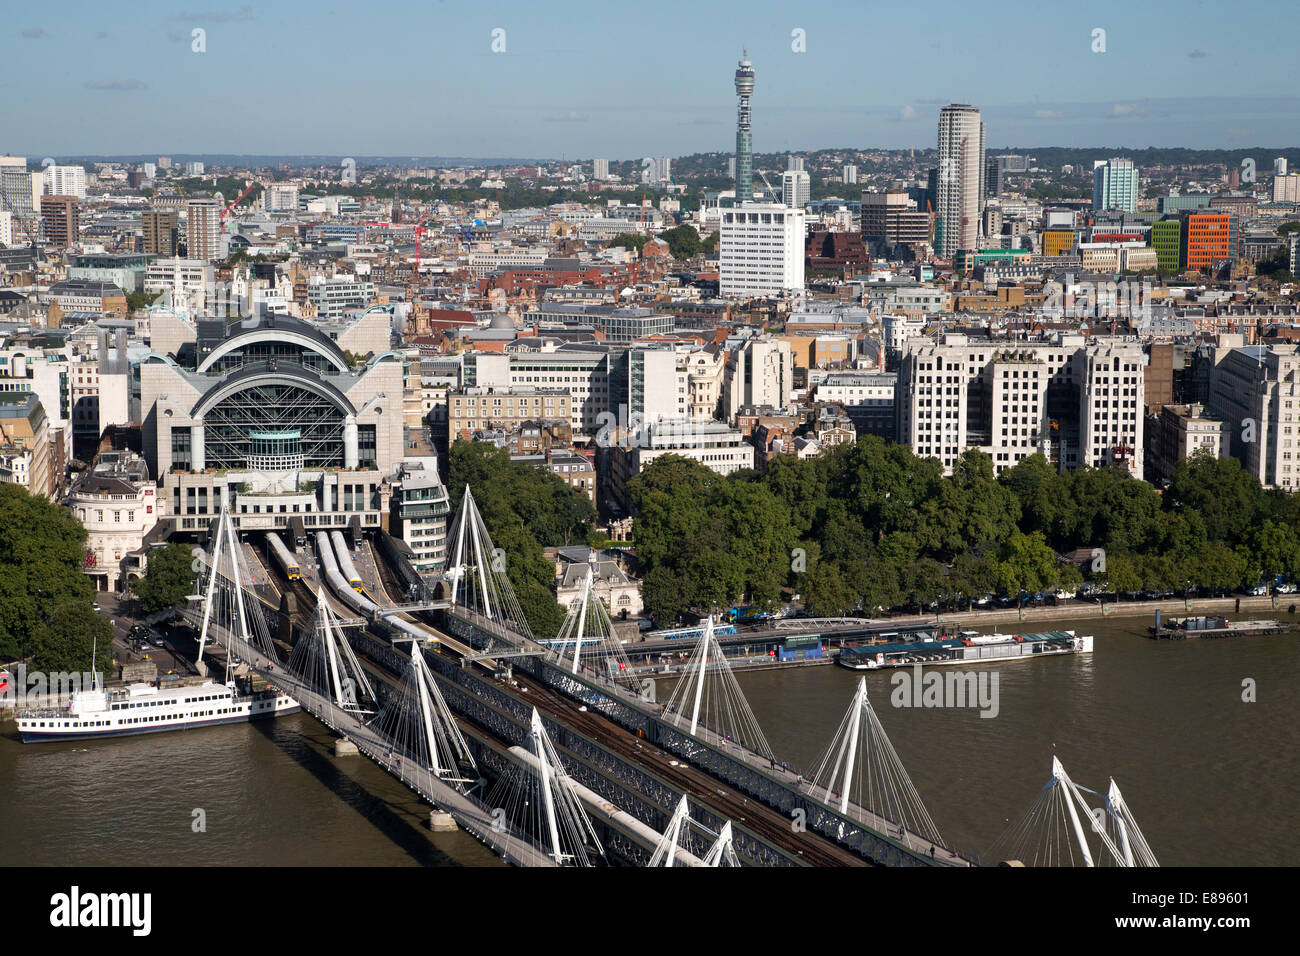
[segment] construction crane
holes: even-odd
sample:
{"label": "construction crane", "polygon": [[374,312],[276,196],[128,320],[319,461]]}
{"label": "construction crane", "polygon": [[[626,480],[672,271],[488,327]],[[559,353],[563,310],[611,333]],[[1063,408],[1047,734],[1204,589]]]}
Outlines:
{"label": "construction crane", "polygon": [[249,181],[243,192],[234,200],[226,206],[220,215],[220,221],[224,221],[235,206],[239,204],[243,199],[247,197],[258,184],[256,180]]}

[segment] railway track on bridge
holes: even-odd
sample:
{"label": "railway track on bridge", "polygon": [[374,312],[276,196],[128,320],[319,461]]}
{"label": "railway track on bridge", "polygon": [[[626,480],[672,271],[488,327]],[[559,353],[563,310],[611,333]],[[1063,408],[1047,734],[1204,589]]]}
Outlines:
{"label": "railway track on bridge", "polygon": [[578,731],[593,741],[626,758],[634,761],[696,802],[748,829],[796,859],[812,866],[870,866],[871,862],[811,831],[796,832],[793,820],[755,798],[751,798],[614,723],[591,711],[582,711],[579,704],[526,675],[516,672],[513,680],[527,688],[526,698],[547,716]]}
{"label": "railway track on bridge", "polygon": [[[581,705],[526,674],[515,670],[512,680],[526,689],[524,697],[550,719],[566,725],[622,757],[651,771],[666,783],[723,817],[745,827],[796,859],[813,866],[870,866],[870,861],[814,832],[796,832],[793,819],[760,801],[742,794],[703,771],[684,762],[596,713],[579,709]],[[396,576],[379,554],[374,554],[381,585],[389,593],[397,584]],[[426,628],[444,640],[444,647],[451,649],[462,646],[426,622],[406,614],[407,619]]]}
{"label": "railway track on bridge", "polygon": [[[516,671],[513,676],[518,698],[536,706],[546,718],[566,726],[655,777],[721,818],[729,819],[797,861],[809,866],[872,866],[870,860],[812,830],[796,831],[794,820],[760,800],[742,792],[594,712],[580,709],[582,705],[522,672]],[[281,592],[295,595],[297,606],[292,623],[309,631],[315,627],[316,597],[306,580],[291,581],[274,562],[268,562],[268,570]],[[397,612],[402,618],[425,629],[440,642],[438,652],[459,658],[474,651],[432,624],[411,613]],[[391,606],[393,589],[401,590],[396,576],[382,556],[372,550],[382,592],[370,595],[374,602]],[[392,684],[400,684],[404,677],[358,649],[369,668]],[[457,714],[457,720],[480,735],[495,740],[497,736],[471,718]],[[289,645],[277,640],[280,653],[289,654]],[[503,690],[512,690],[505,681],[498,681]],[[342,602],[342,596],[332,594],[333,602]],[[662,808],[666,816],[672,808]]]}

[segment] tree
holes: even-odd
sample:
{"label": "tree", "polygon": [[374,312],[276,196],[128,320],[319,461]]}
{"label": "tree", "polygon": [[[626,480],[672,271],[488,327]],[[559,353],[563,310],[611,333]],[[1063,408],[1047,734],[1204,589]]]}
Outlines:
{"label": "tree", "polygon": [[702,245],[699,234],[693,226],[684,224],[660,233],[658,238],[668,243],[670,252],[676,260],[688,259],[699,253]]}
{"label": "tree", "polygon": [[968,550],[955,558],[949,572],[949,580],[954,593],[965,597],[968,608],[977,597],[994,592],[1000,585],[996,553],[990,550],[982,551]]}
{"label": "tree", "polygon": [[665,455],[655,460],[628,485],[635,512],[634,537],[643,573],[662,570],[655,580],[665,589],[673,579],[680,590],[680,600],[656,599],[663,609],[695,607],[703,611],[745,598],[766,606],[775,602],[792,571],[792,553],[797,537],[787,504],[763,483],[739,474],[726,481],[699,462],[679,456]]}
{"label": "tree", "polygon": [[595,511],[588,498],[545,469],[512,461],[507,451],[486,443],[458,441],[451,446],[448,490],[453,507],[459,507],[466,485],[470,486],[493,543],[505,556],[506,572],[531,630],[542,639],[556,635],[565,615],[554,594],[555,565],[543,556],[543,546],[556,546],[588,541],[592,535]]}
{"label": "tree", "polygon": [[145,575],[132,583],[131,588],[146,613],[151,614],[166,608],[182,604],[190,593],[196,579],[193,552],[185,546],[175,542],[150,551]]}
{"label": "tree", "polygon": [[1054,526],[1061,503],[1062,490],[1060,476],[1042,454],[1035,454],[1024,459],[1013,467],[1002,472],[998,479],[999,483],[1008,488],[1019,502],[1021,510],[1020,529],[1025,532],[1042,531],[1046,533]]}
{"label": "tree", "polygon": [[1266,519],[1257,526],[1250,528],[1238,550],[1246,565],[1247,578],[1243,583],[1252,584],[1279,576],[1294,577],[1300,570],[1300,540],[1293,529],[1287,525]]}
{"label": "tree", "polygon": [[163,293],[159,292],[152,293],[142,290],[138,290],[125,293],[129,313],[137,310],[149,307]]}
{"label": "tree", "polygon": [[1134,560],[1128,555],[1120,553],[1108,554],[1106,571],[1101,579],[1103,586],[1118,594],[1139,591],[1142,586],[1142,576]]}
{"label": "tree", "polygon": [[[649,237],[644,235],[636,234],[625,233],[615,236],[608,244],[608,248],[618,247],[628,249],[633,251],[639,256],[645,243],[649,241]],[[554,199],[549,199],[548,202],[554,202]]]}
{"label": "tree", "polygon": [[40,623],[33,633],[29,647],[31,668],[49,673],[62,672],[81,672],[89,668],[102,674],[109,674],[112,667],[112,629],[108,621],[85,602],[70,600],[56,606],[48,618]]}
{"label": "tree", "polygon": [[1180,462],[1164,498],[1165,507],[1171,511],[1197,513],[1203,521],[1206,536],[1211,540],[1220,540],[1235,544],[1258,520],[1265,507],[1265,497],[1257,478],[1244,470],[1236,459],[1217,456],[1203,447]]}
{"label": "tree", "polygon": [[820,562],[809,571],[802,589],[802,596],[805,608],[820,616],[839,616],[852,610],[857,600],[856,596],[842,572],[834,564],[827,562]]}
{"label": "tree", "polygon": [[997,565],[997,580],[1005,593],[1015,596],[1022,592],[1037,593],[1060,583],[1061,569],[1056,556],[1041,533],[1036,532],[1028,536],[1016,531],[1002,548]]}
{"label": "tree", "polygon": [[[78,604],[90,610],[94,589],[82,570],[86,554],[86,531],[70,513],[38,495],[32,495],[15,483],[0,483],[0,663],[28,655],[33,651],[32,639],[38,625],[49,626],[55,610],[69,604]],[[87,642],[82,659],[83,668],[90,657],[90,646]]]}
{"label": "tree", "polygon": [[712,255],[718,251],[720,240],[720,233],[716,230],[704,239],[701,246],[701,251],[708,255]]}

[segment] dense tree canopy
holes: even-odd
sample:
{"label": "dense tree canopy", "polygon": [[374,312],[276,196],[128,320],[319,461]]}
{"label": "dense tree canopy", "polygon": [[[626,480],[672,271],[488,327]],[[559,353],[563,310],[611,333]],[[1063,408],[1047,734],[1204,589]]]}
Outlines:
{"label": "dense tree canopy", "polygon": [[69,512],[15,484],[0,484],[0,663],[26,657],[34,670],[70,670],[60,664],[75,659],[79,671],[89,666],[95,629],[87,624],[95,590],[82,570],[86,549],[86,532]]}
{"label": "dense tree canopy", "polygon": [[765,474],[741,472],[725,479],[692,460],[661,456],[630,483],[636,517],[634,538],[644,577],[643,594],[647,611],[664,625],[684,611],[719,610],[740,601],[771,605],[786,585],[801,593],[807,608],[824,614],[944,601],[959,604],[987,593],[1030,594],[1079,584],[1085,576],[1065,555],[1085,548],[1084,573],[1101,587],[1116,591],[1247,586],[1277,575],[1300,577],[1300,497],[1266,490],[1235,461],[1198,453],[1184,462],[1165,494],[1117,469],[1056,470],[1039,454],[994,477],[991,459],[969,450],[945,478],[938,460],[917,458],[907,447],[867,437],[811,460],[780,457]]}
{"label": "dense tree canopy", "polygon": [[617,247],[627,249],[634,252],[639,255],[642,249],[650,237],[645,235],[630,233],[622,233],[613,238],[608,244],[609,247]]}
{"label": "dense tree canopy", "polygon": [[702,247],[700,236],[696,229],[692,226],[684,224],[660,233],[658,238],[668,243],[670,252],[675,259],[680,260],[688,259],[700,252]]}

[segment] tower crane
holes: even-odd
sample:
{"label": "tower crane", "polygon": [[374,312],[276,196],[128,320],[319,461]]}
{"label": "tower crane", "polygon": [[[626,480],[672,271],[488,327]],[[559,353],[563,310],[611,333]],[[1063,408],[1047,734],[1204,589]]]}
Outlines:
{"label": "tower crane", "polygon": [[255,179],[248,182],[243,192],[224,208],[220,215],[220,219],[223,223],[229,214],[242,200],[248,196],[258,183]]}

